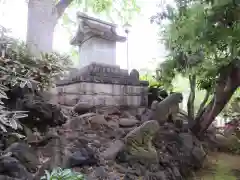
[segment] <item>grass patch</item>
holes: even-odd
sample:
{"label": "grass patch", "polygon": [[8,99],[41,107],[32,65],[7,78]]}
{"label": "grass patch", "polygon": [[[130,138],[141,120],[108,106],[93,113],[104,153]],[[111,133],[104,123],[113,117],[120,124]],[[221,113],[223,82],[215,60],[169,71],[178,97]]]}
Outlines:
{"label": "grass patch", "polygon": [[236,164],[231,164],[234,162],[229,159],[225,159],[227,158],[221,154],[213,159],[212,160],[207,166],[196,173],[194,178],[190,178],[189,180],[235,180],[239,179],[233,174],[233,166]]}
{"label": "grass patch", "polygon": [[218,164],[216,166],[214,178],[216,180],[237,180],[237,179],[233,174],[232,169],[227,166],[226,162],[222,161],[223,160],[218,160]]}

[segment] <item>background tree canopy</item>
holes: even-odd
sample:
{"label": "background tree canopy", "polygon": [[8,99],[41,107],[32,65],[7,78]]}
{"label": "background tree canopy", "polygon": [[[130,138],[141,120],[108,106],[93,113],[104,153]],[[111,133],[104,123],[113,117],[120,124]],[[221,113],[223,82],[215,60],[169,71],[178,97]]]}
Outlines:
{"label": "background tree canopy", "polygon": [[[176,0],[176,8],[166,4],[165,11],[159,13],[151,19],[157,23],[161,23],[163,19],[167,19],[170,23],[163,28],[163,41],[169,52],[168,58],[160,67],[160,74],[159,79],[170,84],[177,74],[181,74],[189,79],[191,92],[189,98],[188,109],[189,117],[195,120],[195,124],[191,129],[198,135],[205,131],[215,118],[222,110],[240,85],[239,37],[240,30],[239,23],[239,13],[240,5],[231,0],[221,1],[214,0],[210,1],[195,0],[191,1],[181,0]],[[206,96],[195,118],[194,116],[194,108],[193,104],[195,97],[195,91],[196,87],[206,90]],[[210,102],[207,103],[211,93],[213,97]]]}

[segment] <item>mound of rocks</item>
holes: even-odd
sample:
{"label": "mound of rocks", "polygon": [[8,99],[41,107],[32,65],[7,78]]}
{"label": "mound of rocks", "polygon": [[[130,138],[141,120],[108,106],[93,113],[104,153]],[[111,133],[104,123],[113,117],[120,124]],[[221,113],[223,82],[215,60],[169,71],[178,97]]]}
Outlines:
{"label": "mound of rocks", "polygon": [[[97,108],[76,106],[70,110],[68,120],[63,125],[52,128],[48,128],[48,132],[38,134],[35,141],[28,141],[31,147],[24,142],[16,144],[12,144],[9,148],[5,149],[2,157],[0,157],[0,175],[5,176],[5,179],[9,178],[16,179],[34,179],[38,180],[44,174],[44,170],[51,170],[57,167],[70,168],[86,175],[86,179],[91,180],[106,179],[124,179],[135,180],[141,178],[147,180],[153,179],[160,180],[177,180],[186,179],[190,172],[195,169],[200,168],[206,156],[206,152],[203,150],[202,143],[184,127],[184,121],[187,121],[186,117],[182,111],[180,111],[178,105],[182,96],[178,95],[173,95],[166,101],[164,100],[153,104],[151,109],[143,108],[133,108],[105,107]],[[11,166],[15,168],[14,172],[9,172]],[[9,165],[9,162],[14,163],[14,165]]]}
{"label": "mound of rocks", "polygon": [[8,92],[7,93],[9,99],[4,100],[5,105],[10,109],[12,110],[23,111],[27,111],[28,116],[26,118],[22,118],[20,119],[21,123],[31,129],[36,128],[40,131],[43,132],[47,131],[48,127],[53,127],[64,124],[65,123],[67,119],[65,115],[63,113],[60,106],[55,104],[52,104],[49,100],[47,93],[44,93],[34,92],[27,88],[23,88],[17,87]]}

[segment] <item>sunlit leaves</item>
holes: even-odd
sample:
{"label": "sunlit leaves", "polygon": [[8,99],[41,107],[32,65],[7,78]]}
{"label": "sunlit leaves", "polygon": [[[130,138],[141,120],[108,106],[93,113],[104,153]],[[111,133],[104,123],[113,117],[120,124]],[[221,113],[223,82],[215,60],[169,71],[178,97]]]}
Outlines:
{"label": "sunlit leaves", "polygon": [[223,1],[214,0],[210,2],[204,3],[207,1],[201,0],[194,0],[190,1],[182,0],[176,0],[177,7],[168,8],[163,12],[164,16],[160,16],[160,19],[167,19],[170,23],[166,25],[162,34],[164,43],[169,51],[169,56],[171,61],[175,61],[176,67],[173,69],[169,62],[164,64],[169,66],[164,68],[168,75],[166,79],[170,79],[174,74],[179,73],[183,75],[193,74],[197,75],[197,84],[200,89],[209,89],[213,88],[219,73],[223,68],[228,66],[231,63],[235,63],[234,59],[239,59],[240,40],[239,36],[240,32],[240,21],[239,11],[240,6],[229,0]]}
{"label": "sunlit leaves", "polygon": [[66,169],[56,168],[51,171],[53,172],[50,172],[46,170],[45,171],[45,175],[41,177],[41,180],[85,180],[84,176],[80,173],[75,172],[70,169]]}
{"label": "sunlit leaves", "polygon": [[106,17],[116,22],[120,22],[122,24],[129,22],[140,12],[140,8],[137,3],[137,0],[74,0],[70,7],[79,8],[80,8],[80,11],[87,13],[101,15],[105,14]]}

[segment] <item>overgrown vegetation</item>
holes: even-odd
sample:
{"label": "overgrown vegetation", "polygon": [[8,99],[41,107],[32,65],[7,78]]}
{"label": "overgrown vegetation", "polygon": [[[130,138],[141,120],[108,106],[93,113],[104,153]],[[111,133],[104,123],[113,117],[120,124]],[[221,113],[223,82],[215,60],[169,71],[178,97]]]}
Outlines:
{"label": "overgrown vegetation", "polygon": [[2,99],[7,99],[12,97],[7,97],[6,91],[8,91],[15,87],[19,86],[22,88],[26,87],[32,89],[33,91],[37,90],[38,91],[49,90],[54,84],[54,79],[62,74],[67,67],[71,65],[70,60],[67,56],[56,53],[48,54],[42,54],[41,58],[36,58],[29,53],[27,46],[23,43],[11,38],[7,36],[7,31],[5,27],[0,27],[0,129],[6,133],[8,128],[11,128],[15,130],[19,128],[22,128],[18,120],[19,118],[23,118],[27,116],[27,112],[19,111],[12,111],[6,108],[3,103]]}
{"label": "overgrown vegetation", "polygon": [[[214,120],[217,115],[222,111],[240,85],[240,71],[239,48],[240,40],[238,35],[240,32],[239,15],[238,17],[239,5],[235,1],[229,0],[224,1],[210,0],[175,0],[176,7],[167,5],[164,12],[159,13],[152,18],[156,23],[161,23],[163,19],[167,19],[170,23],[164,27],[163,34],[163,40],[169,52],[168,58],[161,66],[159,80],[163,81],[171,85],[172,80],[177,74],[181,74],[189,79],[190,87],[190,94],[188,102],[188,110],[189,118],[195,121],[191,129],[196,135],[200,137]],[[206,91],[206,95],[198,111],[194,111],[195,89],[198,88]]]}

